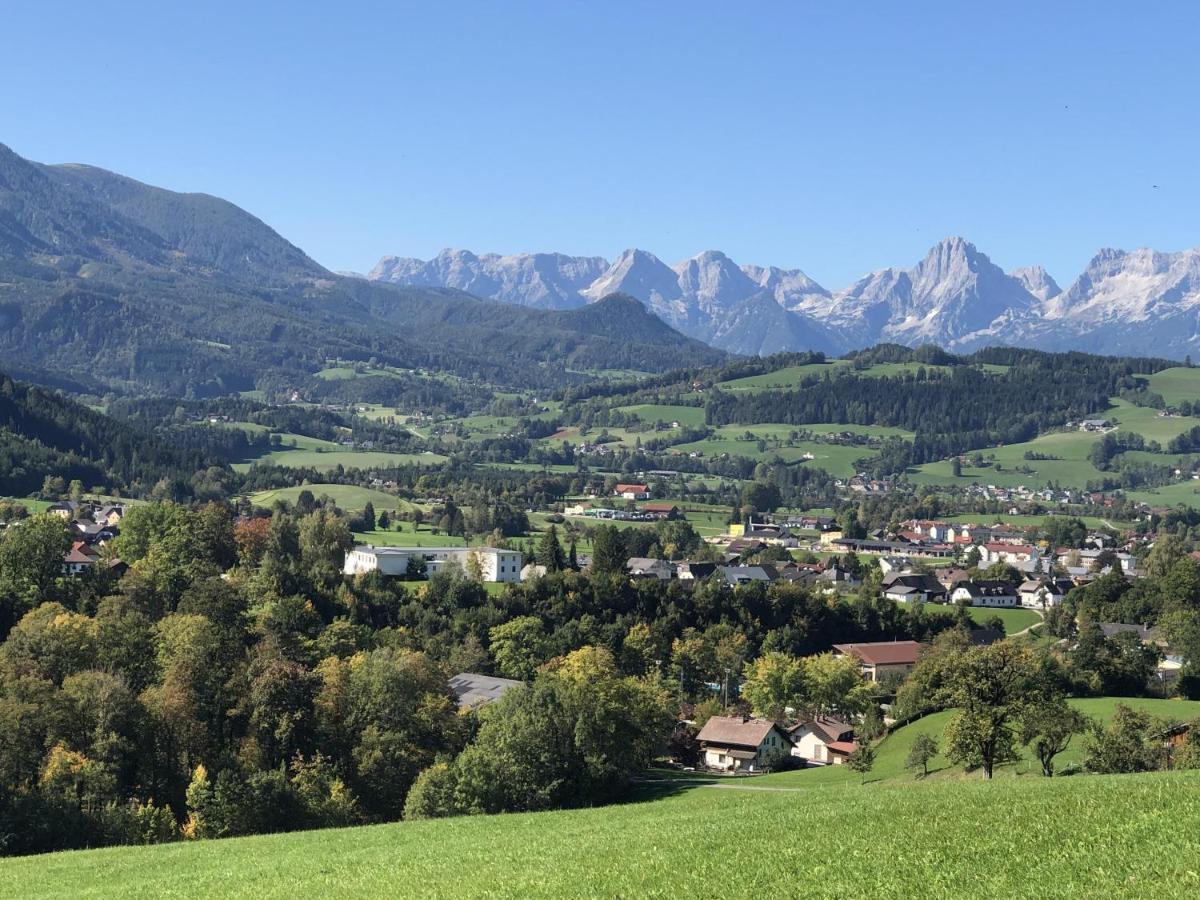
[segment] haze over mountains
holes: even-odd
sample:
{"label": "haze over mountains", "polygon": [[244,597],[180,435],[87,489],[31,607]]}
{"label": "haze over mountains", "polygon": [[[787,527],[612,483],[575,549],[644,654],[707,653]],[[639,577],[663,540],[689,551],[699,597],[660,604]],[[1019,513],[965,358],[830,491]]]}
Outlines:
{"label": "haze over mountains", "polygon": [[617,290],[632,296],[677,330],[730,352],[751,354],[807,349],[838,353],[884,341],[908,344],[936,343],[949,349],[968,350],[991,344],[1011,344],[1045,349],[1184,356],[1200,348],[1200,247],[1178,252],[1101,250],[1078,278],[1064,291],[1042,267],[1033,265],[1005,272],[967,240],[954,236],[941,241],[911,268],[876,270],[837,292],[828,290],[797,269],[740,265],[719,251],[707,251],[670,266],[646,250],[630,249],[610,263],[596,257],[573,257],[552,253],[477,256],[467,251],[445,250],[430,261],[385,256],[366,277],[396,284],[452,287],[520,305],[561,309],[584,305]]}

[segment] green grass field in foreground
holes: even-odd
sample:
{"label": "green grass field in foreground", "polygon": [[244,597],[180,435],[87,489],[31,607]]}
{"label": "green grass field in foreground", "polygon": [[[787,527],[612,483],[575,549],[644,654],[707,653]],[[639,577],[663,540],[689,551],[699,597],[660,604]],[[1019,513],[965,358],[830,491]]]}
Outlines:
{"label": "green grass field in foreground", "polygon": [[664,785],[673,795],[648,802],[588,810],[457,819],[152,847],[117,848],[0,861],[0,896],[15,897],[700,897],[816,896],[821,897],[964,897],[1195,896],[1200,889],[1200,773],[904,784],[845,784],[799,791],[759,789],[745,782],[723,787]]}
{"label": "green grass field in foreground", "polygon": [[[126,847],[0,860],[0,897],[258,897],[393,896],[444,897],[670,896],[749,897],[773,892],[831,897],[959,897],[1195,896],[1200,889],[1200,773],[1041,778],[1028,761],[1004,767],[990,784],[934,759],[930,778],[918,780],[902,766],[913,739],[922,731],[939,737],[952,713],[939,713],[901,729],[882,744],[867,784],[845,767],[829,767],[749,779],[691,784],[678,775],[643,789],[643,802],[587,810],[466,818],[146,847]],[[1200,703],[1129,699],[1129,704],[1166,718],[1185,719],[1200,715]],[[1108,719],[1119,700],[1102,698],[1073,702],[1089,715]],[[1081,759],[1080,745],[1061,756],[1064,763]]]}

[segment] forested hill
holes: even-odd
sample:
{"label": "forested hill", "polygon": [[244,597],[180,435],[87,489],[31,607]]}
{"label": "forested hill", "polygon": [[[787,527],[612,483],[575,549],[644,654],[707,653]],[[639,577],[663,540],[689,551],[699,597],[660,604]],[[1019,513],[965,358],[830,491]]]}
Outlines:
{"label": "forested hill", "polygon": [[262,222],[234,205],[204,194],[177,194],[88,166],[47,166],[27,161],[0,144],[0,355],[10,373],[83,391],[209,396],[269,385],[300,386],[330,358],[376,361],[403,369],[423,368],[506,384],[535,387],[560,386],[580,379],[574,370],[617,367],[659,372],[692,364],[717,363],[724,355],[681,335],[629,304],[565,313],[532,310],[479,299],[455,290],[387,286],[331,274]]}
{"label": "forested hill", "polygon": [[78,479],[86,488],[115,493],[148,492],[160,481],[191,480],[197,472],[215,466],[214,477],[228,468],[196,451],[184,451],[165,446],[134,427],[97,412],[46,389],[18,382],[0,373],[0,495],[24,496],[40,489],[48,472],[69,481]]}

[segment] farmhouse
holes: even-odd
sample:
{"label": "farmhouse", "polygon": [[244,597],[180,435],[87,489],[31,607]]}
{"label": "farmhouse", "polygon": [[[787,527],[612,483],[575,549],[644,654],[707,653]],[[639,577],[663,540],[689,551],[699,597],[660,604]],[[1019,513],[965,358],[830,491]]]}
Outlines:
{"label": "farmhouse", "polygon": [[614,495],[628,500],[644,500],[649,498],[649,488],[647,484],[631,483],[618,483],[614,489]]}
{"label": "farmhouse", "polygon": [[1019,605],[1019,599],[1012,583],[1000,580],[978,580],[974,581],[963,581],[956,585],[950,595],[951,602],[983,607],[1000,607],[1011,608]]}
{"label": "farmhouse", "polygon": [[906,675],[914,668],[924,647],[916,641],[882,642],[855,643],[834,645],[833,649],[837,655],[851,657],[859,661],[863,676],[872,682],[877,682],[887,675],[894,672]]}
{"label": "farmhouse", "polygon": [[456,565],[468,573],[476,563],[485,582],[517,582],[521,581],[522,555],[519,551],[486,547],[428,547],[420,548],[378,547],[363,545],[354,548],[346,554],[343,570],[344,575],[358,575],[377,571],[388,576],[403,576],[408,573],[410,560],[414,559],[423,564],[428,575],[436,574],[448,565]]}
{"label": "farmhouse", "polygon": [[709,768],[728,771],[756,771],[767,767],[774,756],[791,754],[792,742],[786,733],[772,721],[738,716],[712,716],[704,725],[697,737],[700,744],[704,765]]}
{"label": "farmhouse", "polygon": [[794,746],[791,755],[805,760],[811,764],[841,764],[856,746],[853,740],[854,728],[847,723],[830,717],[819,717],[810,721],[802,721],[788,730]]}

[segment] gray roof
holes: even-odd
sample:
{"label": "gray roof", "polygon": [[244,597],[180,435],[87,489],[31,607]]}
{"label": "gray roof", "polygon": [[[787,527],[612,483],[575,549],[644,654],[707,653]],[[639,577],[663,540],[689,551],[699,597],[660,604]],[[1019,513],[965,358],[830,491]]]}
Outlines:
{"label": "gray roof", "polygon": [[509,690],[524,686],[521,681],[480,674],[460,673],[450,678],[449,686],[456,696],[460,708],[473,708],[498,699]]}

